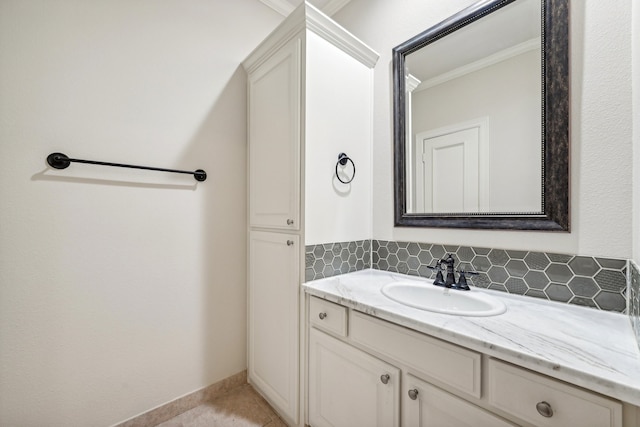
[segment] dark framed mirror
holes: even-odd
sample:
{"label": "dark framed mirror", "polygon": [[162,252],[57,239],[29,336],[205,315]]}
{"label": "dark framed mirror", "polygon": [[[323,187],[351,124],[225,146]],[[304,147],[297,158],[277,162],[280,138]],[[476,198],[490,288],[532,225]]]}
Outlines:
{"label": "dark framed mirror", "polygon": [[393,49],[395,226],[564,231],[570,230],[569,149],[569,0],[482,0],[410,39]]}

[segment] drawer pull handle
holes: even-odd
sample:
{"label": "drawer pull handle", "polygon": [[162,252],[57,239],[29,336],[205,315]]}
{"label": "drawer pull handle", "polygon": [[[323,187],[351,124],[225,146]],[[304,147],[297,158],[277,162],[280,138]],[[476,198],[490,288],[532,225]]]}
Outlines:
{"label": "drawer pull handle", "polygon": [[409,398],[412,400],[416,400],[418,396],[418,390],[416,389],[412,389],[408,391]]}
{"label": "drawer pull handle", "polygon": [[292,219],[287,219],[286,223],[288,224],[286,225],[292,225],[294,224],[294,220]]}
{"label": "drawer pull handle", "polygon": [[384,375],[381,375],[380,379],[383,384],[387,384],[389,382],[390,378],[391,377],[387,374],[382,374]]}
{"label": "drawer pull handle", "polygon": [[295,243],[291,240],[287,240],[287,242],[286,242],[288,246],[291,246]]}
{"label": "drawer pull handle", "polygon": [[319,313],[319,316],[320,320],[324,320],[327,316],[327,314],[323,312]]}
{"label": "drawer pull handle", "polygon": [[549,418],[553,416],[553,410],[551,406],[548,402],[544,401],[543,401],[536,404],[536,408],[539,414],[543,416],[544,417]]}

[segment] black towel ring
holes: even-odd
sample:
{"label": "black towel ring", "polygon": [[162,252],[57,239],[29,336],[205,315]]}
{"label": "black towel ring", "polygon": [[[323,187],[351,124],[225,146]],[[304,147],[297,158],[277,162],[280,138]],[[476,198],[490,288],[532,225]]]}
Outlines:
{"label": "black towel ring", "polygon": [[[336,164],[336,176],[337,178],[341,183],[346,184],[350,183],[354,179],[356,170],[355,165],[352,159],[348,157],[349,156],[344,153],[340,153],[338,156],[338,161]],[[342,180],[339,175],[338,170],[339,165],[345,166],[349,160],[353,167],[353,174],[351,178],[347,181]]]}

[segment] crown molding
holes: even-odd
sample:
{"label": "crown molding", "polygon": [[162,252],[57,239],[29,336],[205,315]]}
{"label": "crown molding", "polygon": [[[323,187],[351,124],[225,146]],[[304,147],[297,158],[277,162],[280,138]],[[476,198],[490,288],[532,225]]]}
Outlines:
{"label": "crown molding", "polygon": [[259,0],[264,4],[268,6],[285,17],[289,15],[295,8],[295,6],[285,0]]}
{"label": "crown molding", "polygon": [[[268,6],[285,17],[289,15],[296,7],[295,5],[286,0],[259,0],[264,4]],[[327,15],[330,16],[337,12],[350,2],[350,0],[330,0],[323,6],[319,7],[320,10]]]}
{"label": "crown molding", "polygon": [[294,9],[288,16],[243,62],[243,66],[249,73],[259,66],[263,61],[302,31],[306,30],[311,31],[345,52],[370,68],[374,67],[379,58],[379,54],[319,10],[307,2],[303,2],[300,6]]}
{"label": "crown molding", "polygon": [[329,16],[331,16],[336,13],[350,2],[350,0],[331,0],[321,8],[322,12]]}
{"label": "crown molding", "polygon": [[312,31],[318,35],[358,60],[369,68],[373,68],[379,59],[379,54],[363,42],[316,8],[308,3],[305,3],[307,11],[306,19],[308,29]]}

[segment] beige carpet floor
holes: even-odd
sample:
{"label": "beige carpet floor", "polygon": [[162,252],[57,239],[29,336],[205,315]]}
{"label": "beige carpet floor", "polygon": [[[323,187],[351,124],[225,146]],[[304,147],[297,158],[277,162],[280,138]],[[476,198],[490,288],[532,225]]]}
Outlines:
{"label": "beige carpet floor", "polygon": [[285,423],[280,419],[266,401],[249,385],[245,384],[214,400],[201,405],[179,415],[172,419],[158,425],[157,427],[286,427]]}

